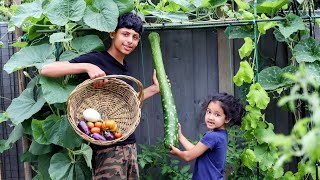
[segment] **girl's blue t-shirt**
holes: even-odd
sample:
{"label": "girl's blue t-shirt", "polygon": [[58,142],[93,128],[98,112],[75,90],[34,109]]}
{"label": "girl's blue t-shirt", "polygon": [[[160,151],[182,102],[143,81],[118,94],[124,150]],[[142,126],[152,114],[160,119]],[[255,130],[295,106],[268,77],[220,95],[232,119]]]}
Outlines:
{"label": "girl's blue t-shirt", "polygon": [[225,167],[227,147],[228,139],[227,131],[225,130],[217,130],[215,131],[209,131],[204,134],[200,141],[201,142],[206,145],[209,149],[204,153],[196,159],[193,175],[192,179],[195,180],[223,180],[224,168]]}

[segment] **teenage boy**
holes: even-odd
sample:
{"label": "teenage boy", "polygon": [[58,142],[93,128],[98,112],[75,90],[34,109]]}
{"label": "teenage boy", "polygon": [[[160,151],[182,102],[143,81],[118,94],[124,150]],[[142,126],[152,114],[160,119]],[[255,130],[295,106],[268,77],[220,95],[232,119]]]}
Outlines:
{"label": "teenage boy", "polygon": [[[125,13],[119,17],[117,26],[115,32],[108,33],[112,41],[110,48],[104,52],[94,52],[83,55],[70,61],[61,61],[52,63],[44,66],[40,73],[44,76],[53,77],[58,77],[71,74],[78,74],[78,78],[84,80],[89,78],[92,79],[103,76],[115,74],[120,75],[132,75],[132,73],[127,65],[124,58],[133,51],[139,43],[141,34],[143,31],[143,23],[137,15],[133,13]],[[93,179],[139,179],[139,174],[137,158],[137,149],[135,136],[133,132],[126,140],[110,146],[105,146],[91,145],[93,152],[93,163],[94,175]],[[158,81],[154,71],[153,76],[153,84],[150,86],[144,89],[144,100],[156,94],[160,91]],[[93,85],[98,89],[108,82],[99,81]],[[131,80],[126,82],[132,85]]]}

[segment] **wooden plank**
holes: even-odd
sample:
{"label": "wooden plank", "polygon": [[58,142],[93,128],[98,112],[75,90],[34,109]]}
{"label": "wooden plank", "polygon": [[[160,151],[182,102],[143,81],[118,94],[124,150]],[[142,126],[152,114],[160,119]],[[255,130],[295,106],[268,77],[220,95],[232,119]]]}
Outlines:
{"label": "wooden plank", "polygon": [[218,58],[219,78],[219,92],[226,92],[233,95],[234,93],[234,84],[232,80],[232,79],[234,75],[233,70],[233,47],[233,43],[230,39],[230,42],[227,36],[226,36],[224,32],[225,28],[219,28],[217,29],[218,43]]}

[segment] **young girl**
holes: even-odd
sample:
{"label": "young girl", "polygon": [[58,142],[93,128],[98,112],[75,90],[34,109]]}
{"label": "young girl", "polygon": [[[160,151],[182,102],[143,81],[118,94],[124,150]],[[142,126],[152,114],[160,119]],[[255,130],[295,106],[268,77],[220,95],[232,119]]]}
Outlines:
{"label": "young girl", "polygon": [[192,180],[223,180],[224,169],[225,165],[228,139],[227,135],[227,131],[225,130],[225,126],[227,123],[240,124],[242,117],[244,113],[244,108],[239,102],[239,100],[235,99],[233,96],[226,93],[221,93],[214,96],[208,98],[208,101],[204,102],[205,114],[205,123],[209,131],[208,130],[196,145],[195,145],[188,141],[182,133],[180,123],[179,126],[179,140],[182,145],[185,149],[185,151],[182,151],[172,145],[171,148],[170,153],[177,156],[182,159],[186,161],[190,161],[196,159]]}

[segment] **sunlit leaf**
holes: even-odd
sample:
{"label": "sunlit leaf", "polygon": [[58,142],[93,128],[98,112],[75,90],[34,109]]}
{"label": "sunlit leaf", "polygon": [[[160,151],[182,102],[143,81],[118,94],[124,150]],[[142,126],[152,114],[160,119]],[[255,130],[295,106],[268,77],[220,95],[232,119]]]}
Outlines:
{"label": "sunlit leaf", "polygon": [[238,86],[240,86],[244,83],[243,82],[251,83],[253,79],[254,75],[254,73],[251,67],[247,61],[242,61],[241,60],[239,69],[237,73],[233,78],[234,83]]}
{"label": "sunlit leaf", "polygon": [[21,26],[26,19],[34,17],[35,18],[40,18],[43,12],[41,5],[42,4],[40,0],[36,0],[30,3],[24,3],[18,6],[18,7],[16,11],[12,17],[10,21],[16,26],[18,27],[22,27]]}
{"label": "sunlit leaf", "polygon": [[246,149],[241,155],[241,159],[244,165],[250,169],[253,170],[257,161],[256,158],[255,154],[254,153],[251,149]]}
{"label": "sunlit leaf", "polygon": [[266,109],[267,106],[270,101],[270,97],[269,99],[267,92],[261,87],[259,83],[255,83],[250,86],[250,90],[247,96],[247,100],[251,106],[256,106],[261,109]]}
{"label": "sunlit leaf", "polygon": [[94,0],[92,5],[91,6],[87,6],[83,19],[86,24],[92,28],[99,30],[99,31],[110,32],[114,31],[117,25],[119,13],[119,10],[117,5],[114,1],[98,0]]}
{"label": "sunlit leaf", "polygon": [[54,47],[48,44],[42,44],[44,45],[35,46],[31,46],[23,48],[12,56],[4,66],[4,70],[8,73],[11,73],[15,71],[29,67],[35,66],[38,69],[42,69],[42,67],[46,64],[51,63],[55,61],[54,51]]}
{"label": "sunlit leaf", "polygon": [[279,28],[279,30],[284,37],[284,38],[288,38],[290,35],[299,30],[305,30],[305,26],[303,22],[302,18],[294,14],[290,13],[285,17],[287,19],[284,21],[279,21],[277,24]]}
{"label": "sunlit leaf", "polygon": [[251,53],[254,49],[254,43],[251,38],[247,37],[243,39],[245,40],[245,41],[241,48],[238,51],[241,59],[244,59],[242,58],[246,57],[250,56]]}
{"label": "sunlit leaf", "polygon": [[259,74],[259,82],[263,89],[268,90],[274,90],[278,88],[286,86],[294,83],[294,81],[293,81],[283,77],[285,73],[289,73],[293,74],[296,72],[297,68],[294,66],[290,66],[292,65],[285,67],[282,70],[280,67],[276,66],[269,67],[262,70]]}
{"label": "sunlit leaf", "polygon": [[177,13],[169,12],[161,12],[153,10],[149,10],[148,13],[149,13],[160,18],[168,20],[172,22],[183,22],[188,21],[188,17],[185,13],[181,12],[175,12]]}
{"label": "sunlit leaf", "polygon": [[61,26],[62,26],[66,25],[69,21],[74,21],[76,22],[81,20],[84,14],[85,8],[86,8],[86,4],[84,0],[52,0],[49,5],[48,7],[47,14],[49,19],[51,23]]}
{"label": "sunlit leaf", "polygon": [[252,38],[250,39],[254,39],[254,32],[252,26],[248,25],[249,26],[228,26],[225,31],[225,32],[229,39],[243,39],[247,37]]}
{"label": "sunlit leaf", "polygon": [[134,0],[116,0],[115,3],[117,4],[119,11],[119,15],[124,14],[124,13],[132,11],[134,8]]}

